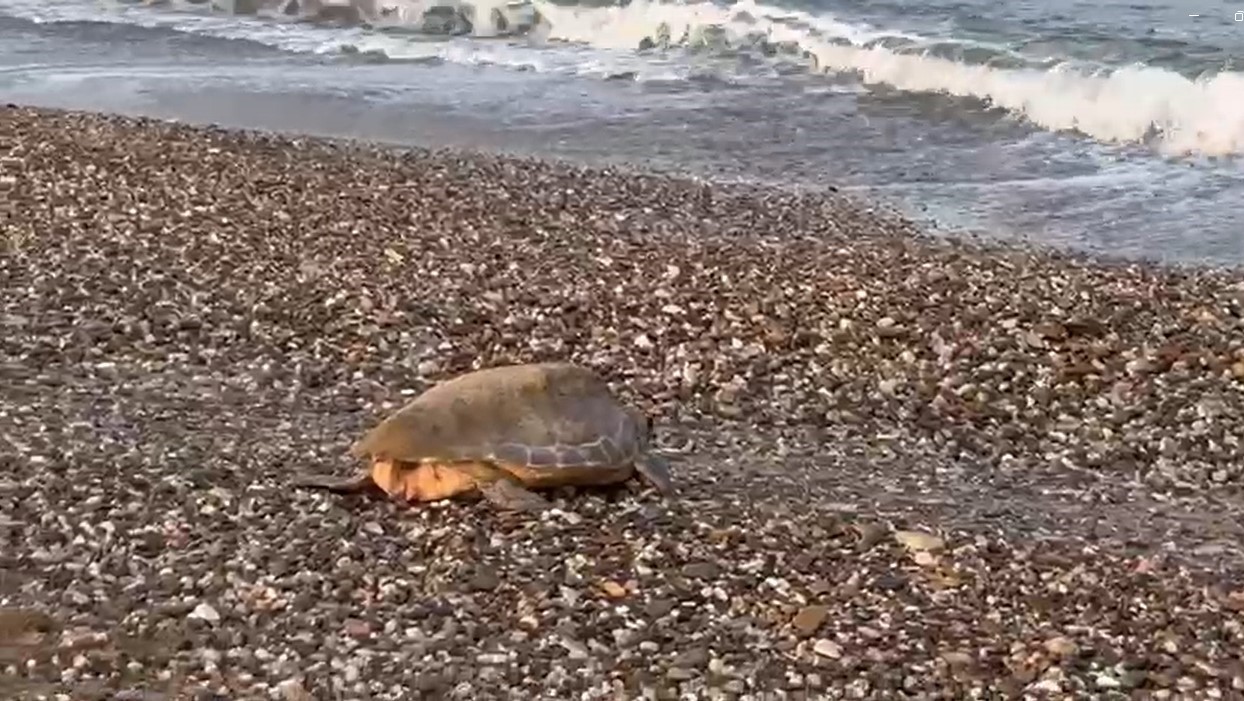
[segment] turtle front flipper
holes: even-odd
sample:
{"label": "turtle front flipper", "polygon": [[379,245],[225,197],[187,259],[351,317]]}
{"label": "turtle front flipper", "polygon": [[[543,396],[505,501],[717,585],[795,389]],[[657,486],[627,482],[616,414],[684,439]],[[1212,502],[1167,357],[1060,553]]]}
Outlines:
{"label": "turtle front flipper", "polygon": [[532,512],[539,511],[549,508],[551,504],[548,500],[522,486],[515,480],[507,476],[499,476],[495,479],[477,481],[477,488],[484,499],[496,506],[507,510]]}
{"label": "turtle front flipper", "polygon": [[675,492],[669,467],[669,463],[666,458],[655,453],[644,453],[635,458],[635,468],[644,479],[666,497],[672,496]]}
{"label": "turtle front flipper", "polygon": [[344,478],[326,475],[303,475],[295,476],[291,483],[295,488],[318,489],[341,494],[359,493],[370,489],[374,484],[369,472],[364,471],[349,477]]}

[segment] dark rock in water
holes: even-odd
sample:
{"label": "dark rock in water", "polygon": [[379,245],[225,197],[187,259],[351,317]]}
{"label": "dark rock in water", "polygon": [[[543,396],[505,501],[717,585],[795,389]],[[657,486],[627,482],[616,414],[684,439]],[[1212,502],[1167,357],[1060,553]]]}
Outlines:
{"label": "dark rock in water", "polygon": [[729,36],[724,28],[710,25],[700,29],[696,38],[695,45],[708,49],[721,48],[727,46],[729,42]]}
{"label": "dark rock in water", "polygon": [[782,54],[798,56],[802,54],[803,50],[801,46],[796,41],[790,40],[784,40],[774,44],[775,49]]}
{"label": "dark rock in water", "polygon": [[350,44],[344,44],[339,47],[340,54],[358,59],[362,63],[382,63],[388,61],[389,57],[383,50],[377,49],[371,49],[364,51],[360,50],[357,46]]}
{"label": "dark rock in water", "polygon": [[521,35],[529,32],[545,20],[542,16],[530,3],[511,3],[503,7],[493,8],[490,13],[490,19],[493,28],[499,35]]}
{"label": "dark rock in water", "polygon": [[216,0],[213,4],[219,7],[222,3],[230,6],[224,9],[230,11],[235,15],[253,15],[264,9],[265,3],[261,0],[223,0]]}
{"label": "dark rock in water", "polygon": [[[281,10],[282,14],[293,17],[298,17],[305,21],[320,24],[347,26],[359,26],[372,19],[378,14],[375,7],[375,3],[368,0],[361,2],[326,2],[322,0],[287,0]],[[235,0],[249,3],[263,0]]]}
{"label": "dark rock in water", "polygon": [[429,34],[456,36],[471,34],[475,28],[471,18],[466,15],[472,8],[458,8],[447,6],[435,6],[427,10],[423,16],[422,31]]}
{"label": "dark rock in water", "polygon": [[359,9],[353,6],[335,5],[318,7],[307,19],[319,23],[336,23],[348,25],[356,25],[362,22],[363,18]]}

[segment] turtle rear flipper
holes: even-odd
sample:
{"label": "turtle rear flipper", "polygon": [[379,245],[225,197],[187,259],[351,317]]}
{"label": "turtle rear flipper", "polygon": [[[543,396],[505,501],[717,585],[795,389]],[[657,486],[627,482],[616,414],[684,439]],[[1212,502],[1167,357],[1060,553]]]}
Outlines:
{"label": "turtle rear flipper", "polygon": [[343,478],[329,475],[299,475],[294,477],[291,483],[295,488],[316,489],[342,494],[360,493],[368,490],[375,485],[369,472],[360,472],[352,476]]}
{"label": "turtle rear flipper", "polygon": [[667,497],[674,494],[674,489],[668,461],[665,457],[654,453],[648,453],[637,456],[635,460],[635,468],[645,480],[658,490],[662,495]]}
{"label": "turtle rear flipper", "polygon": [[500,477],[496,479],[478,483],[477,487],[483,498],[498,507],[508,510],[534,512],[549,508],[551,503],[539,495],[527,489],[508,477]]}

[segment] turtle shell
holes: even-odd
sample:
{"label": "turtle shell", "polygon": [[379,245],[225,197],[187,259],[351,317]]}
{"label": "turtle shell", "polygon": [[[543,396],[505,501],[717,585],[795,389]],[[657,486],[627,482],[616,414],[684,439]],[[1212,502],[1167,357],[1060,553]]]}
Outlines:
{"label": "turtle shell", "polygon": [[367,433],[352,449],[356,456],[405,462],[487,460],[540,470],[593,467],[615,467],[630,461],[646,447],[646,426],[641,416],[619,403],[602,379],[586,368],[566,363],[541,363],[498,367],[468,373],[433,386]]}

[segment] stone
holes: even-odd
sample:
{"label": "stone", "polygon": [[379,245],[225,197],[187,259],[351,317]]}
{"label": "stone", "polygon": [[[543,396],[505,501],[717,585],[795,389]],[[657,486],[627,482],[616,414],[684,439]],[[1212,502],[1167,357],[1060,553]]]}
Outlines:
{"label": "stone", "polygon": [[894,573],[885,573],[873,580],[873,586],[878,589],[884,591],[896,591],[905,588],[909,583],[908,578],[900,574]]}
{"label": "stone", "polygon": [[313,697],[307,690],[299,679],[291,678],[278,683],[276,689],[282,701],[313,701]]}
{"label": "stone", "polygon": [[819,629],[830,613],[829,607],[821,605],[810,605],[801,608],[796,614],[792,621],[793,628],[803,637],[811,636]]}
{"label": "stone", "polygon": [[665,598],[651,599],[646,605],[644,610],[647,616],[654,619],[663,617],[670,613],[675,607],[677,602],[671,599]]}
{"label": "stone", "polygon": [[668,669],[666,675],[670,679],[676,681],[685,681],[694,679],[696,675],[694,671],[680,667],[675,666]]}
{"label": "stone", "polygon": [[1055,694],[1062,693],[1063,689],[1062,682],[1057,679],[1051,678],[1044,678],[1034,682],[1027,687],[1028,691]]}
{"label": "stone", "polygon": [[934,535],[917,531],[899,530],[894,533],[895,540],[910,551],[915,552],[933,552],[941,550],[945,545],[944,540]]}
{"label": "stone", "polygon": [[189,618],[214,623],[219,622],[221,619],[219,612],[209,604],[205,603],[200,603],[186,616]]}
{"label": "stone", "polygon": [[970,654],[966,652],[953,650],[944,652],[940,656],[942,660],[953,667],[966,667],[974,664],[975,658]]}
{"label": "stone", "polygon": [[691,563],[683,566],[682,573],[689,578],[702,579],[710,579],[715,578],[718,574],[719,568],[714,562],[701,562]]}
{"label": "stone", "polygon": [[695,647],[684,651],[678,654],[674,660],[674,664],[679,667],[690,669],[695,669],[703,667],[707,665],[710,657],[707,650],[703,648]]}
{"label": "stone", "polygon": [[628,592],[625,587],[618,583],[610,580],[607,580],[601,583],[600,588],[605,595],[614,599],[620,599],[626,597]]}
{"label": "stone", "polygon": [[862,551],[870,549],[882,542],[885,538],[889,528],[884,523],[876,522],[863,522],[854,524],[853,527],[859,536],[858,549]]}
{"label": "stone", "polygon": [[813,646],[813,652],[820,656],[832,659],[840,659],[843,655],[843,651],[840,645],[828,639],[818,639]]}
{"label": "stone", "polygon": [[1119,679],[1112,675],[1105,673],[1100,673],[1095,676],[1094,681],[1095,686],[1100,689],[1116,689],[1121,687],[1122,685]]}
{"label": "stone", "polygon": [[1044,648],[1052,655],[1059,657],[1070,657],[1074,655],[1078,652],[1078,646],[1075,642],[1064,636],[1056,636],[1045,641]]}
{"label": "stone", "polygon": [[495,574],[488,570],[480,569],[472,576],[469,584],[471,589],[476,591],[487,592],[496,589],[499,584],[499,580]]}

